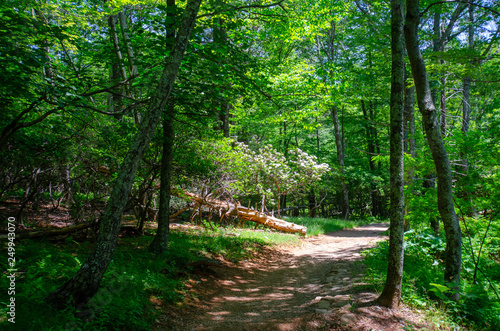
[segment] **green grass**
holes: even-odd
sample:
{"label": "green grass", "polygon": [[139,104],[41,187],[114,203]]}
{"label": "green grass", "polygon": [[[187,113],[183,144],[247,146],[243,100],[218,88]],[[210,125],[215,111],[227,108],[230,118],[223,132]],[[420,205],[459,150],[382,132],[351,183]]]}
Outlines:
{"label": "green grass", "polygon": [[374,222],[367,220],[345,220],[341,219],[321,218],[299,217],[284,217],[286,221],[305,226],[307,227],[307,236],[313,236],[338,231],[343,229],[347,229],[371,223]]}
{"label": "green grass", "polygon": [[267,229],[265,229],[262,231],[258,231],[247,229],[233,229],[228,231],[228,235],[232,233],[239,235],[242,240],[253,240],[269,246],[280,245],[296,245],[300,244],[301,240],[299,236],[294,234],[288,234]]}

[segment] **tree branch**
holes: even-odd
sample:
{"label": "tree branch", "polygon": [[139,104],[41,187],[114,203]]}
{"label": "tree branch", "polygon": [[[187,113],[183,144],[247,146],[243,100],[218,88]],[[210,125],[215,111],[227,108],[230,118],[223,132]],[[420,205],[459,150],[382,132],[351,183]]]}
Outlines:
{"label": "tree branch", "polygon": [[440,1],[433,3],[428,6],[420,13],[420,17],[424,16],[429,10],[432,6],[443,4],[456,2],[474,6],[485,9],[499,16],[500,16],[500,12],[497,11],[489,7],[475,3],[471,1],[461,0],[447,0],[445,1]]}
{"label": "tree branch", "polygon": [[203,17],[212,16],[226,12],[231,11],[235,11],[253,8],[268,8],[276,6],[278,6],[284,10],[286,13],[286,9],[281,4],[285,1],[283,0],[278,1],[278,2],[267,5],[261,5],[257,4],[253,5],[241,6],[238,7],[230,6],[231,8],[227,10],[222,10],[204,14],[197,16],[197,20],[198,19]]}

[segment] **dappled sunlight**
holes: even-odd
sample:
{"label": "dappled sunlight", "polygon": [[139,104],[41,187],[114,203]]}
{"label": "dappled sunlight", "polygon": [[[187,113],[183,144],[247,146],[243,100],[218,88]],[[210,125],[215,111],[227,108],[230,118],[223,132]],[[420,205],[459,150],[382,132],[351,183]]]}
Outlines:
{"label": "dappled sunlight", "polygon": [[315,309],[319,297],[347,293],[352,290],[353,285],[349,274],[356,271],[355,262],[360,259],[360,252],[368,248],[369,242],[382,239],[381,233],[387,229],[386,225],[374,225],[361,229],[341,231],[336,234],[325,235],[305,241],[300,248],[292,247],[281,252],[260,258],[256,260],[243,261],[230,267],[217,269],[216,274],[202,286],[208,286],[214,290],[213,297],[204,299],[207,304],[197,312],[196,323],[190,326],[195,330],[246,330],[250,329],[277,330],[295,330],[299,325],[312,327],[321,325],[314,316]]}

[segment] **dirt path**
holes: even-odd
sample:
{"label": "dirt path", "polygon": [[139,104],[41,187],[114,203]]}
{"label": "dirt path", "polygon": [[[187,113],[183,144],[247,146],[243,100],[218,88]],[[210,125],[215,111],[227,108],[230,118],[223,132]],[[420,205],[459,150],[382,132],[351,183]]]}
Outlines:
{"label": "dirt path", "polygon": [[179,310],[171,311],[157,320],[157,329],[190,330],[222,330],[226,331],[255,330],[384,330],[402,330],[404,326],[410,324],[415,328],[419,328],[418,317],[405,308],[397,312],[376,306],[363,304],[376,298],[375,294],[366,290],[367,286],[359,282],[362,271],[360,252],[372,246],[378,241],[387,238],[380,234],[387,229],[388,224],[373,224],[307,239],[301,247],[268,252],[264,258],[227,265],[211,273],[200,276],[198,280],[192,281],[192,291],[197,297]]}

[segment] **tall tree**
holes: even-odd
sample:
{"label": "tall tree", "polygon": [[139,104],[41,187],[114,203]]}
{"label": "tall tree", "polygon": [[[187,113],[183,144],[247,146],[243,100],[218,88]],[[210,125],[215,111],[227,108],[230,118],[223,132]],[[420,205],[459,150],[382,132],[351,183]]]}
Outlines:
{"label": "tall tree", "polygon": [[404,96],[404,50],[403,27],[403,0],[391,0],[391,47],[392,59],[390,113],[390,214],[390,225],[389,260],[386,282],[382,293],[378,299],[380,304],[391,308],[395,308],[399,305],[401,294],[403,272],[404,250],[403,246],[404,236],[404,168],[403,157],[404,153],[403,130]]}
{"label": "tall tree", "polygon": [[[471,112],[470,99],[470,91],[472,79],[469,73],[463,80],[462,118],[462,132],[465,137],[467,137],[469,133]],[[467,186],[466,179],[469,173],[469,160],[466,152],[461,152],[461,162],[459,172],[462,177],[459,181],[459,183],[465,186],[463,193],[468,199],[471,205],[468,209],[469,216],[474,214],[474,207],[472,207],[471,194],[470,190]],[[468,49],[472,51],[474,48],[474,6],[470,3],[468,12],[469,16],[468,29]]]}
{"label": "tall tree", "polygon": [[[349,193],[347,185],[347,180],[345,171],[344,150],[343,139],[342,141],[340,124],[338,114],[338,109],[336,105],[332,105],[330,108],[331,115],[334,126],[334,132],[337,155],[337,160],[341,173],[342,203],[342,212],[344,219],[349,219]],[[330,28],[327,32],[326,51],[329,76],[330,83],[334,78],[334,72],[333,72],[335,56],[336,55],[335,42],[336,33],[335,29],[336,25],[334,19],[330,23]]]}
{"label": "tall tree", "polygon": [[338,110],[335,105],[331,107],[331,114],[334,125],[334,133],[336,145],[337,153],[337,161],[339,165],[341,173],[342,202],[342,214],[345,219],[349,219],[349,193],[347,185],[347,180],[345,171],[344,154],[344,150],[341,135],[340,125],[338,117]]}
{"label": "tall tree", "polygon": [[404,31],[407,51],[411,66],[416,89],[418,106],[422,115],[423,123],[427,139],[431,152],[436,170],[438,181],[437,195],[438,201],[438,209],[443,222],[447,240],[444,283],[453,283],[454,290],[451,298],[458,301],[459,295],[458,291],[460,282],[462,239],[458,218],[455,212],[453,201],[451,165],[441,135],[437,112],[433,102],[426,67],[419,48],[418,36],[419,12],[419,0],[407,0],[406,21]]}
{"label": "tall tree", "polygon": [[[378,135],[377,133],[377,129],[375,126],[375,115],[373,110],[374,106],[372,101],[369,102],[368,110],[366,106],[365,100],[361,99],[361,109],[363,114],[364,122],[366,130],[366,137],[368,153],[367,152],[369,169],[372,174],[380,173],[380,161],[377,168],[374,161],[374,156],[380,154],[380,147],[375,148],[379,144],[377,140]],[[370,182],[370,194],[372,202],[372,216],[379,216],[383,208],[381,205],[380,193],[375,182]]]}
{"label": "tall tree", "polygon": [[158,84],[153,94],[146,114],[121,166],[100,225],[98,238],[93,251],[77,273],[69,281],[49,295],[45,300],[50,304],[61,309],[68,304],[73,306],[80,307],[88,302],[97,291],[101,280],[112,258],[117,243],[119,231],[121,224],[121,216],[125,207],[139,163],[155,131],[161,116],[164,110],[175,80],[190,36],[194,28],[200,5],[202,0],[188,0],[178,31],[176,41],[171,53],[168,57]]}
{"label": "tall tree", "polygon": [[[174,140],[174,114],[175,106],[174,102],[171,98],[163,115],[163,147],[161,165],[161,171],[160,202],[158,216],[158,225],[157,232],[149,248],[152,251],[158,254],[168,251],[169,234],[170,214],[171,173],[172,171],[172,155]],[[175,25],[176,7],[175,0],[167,0],[166,44],[166,48],[171,50],[174,46],[175,34]]]}
{"label": "tall tree", "polygon": [[114,118],[121,119],[123,115],[120,111],[122,107],[123,87],[118,82],[127,80],[127,74],[124,66],[123,65],[123,61],[116,25],[118,19],[118,15],[110,15],[108,18],[108,23],[110,39],[111,43],[112,43],[114,52],[111,52],[111,57],[110,80],[112,84],[116,86],[108,96],[108,111],[111,113],[116,113]]}
{"label": "tall tree", "polygon": [[[434,37],[433,42],[433,52],[444,52],[447,42],[449,42],[455,24],[468,5],[464,3],[460,3],[455,8],[446,27],[446,29],[441,19],[441,13],[438,9],[434,15],[433,22]],[[437,98],[438,91],[437,90],[437,86],[431,90],[431,94],[434,101],[435,105],[439,102],[440,108],[440,119],[441,133],[444,137],[446,134],[446,91],[445,89],[446,79],[443,74],[440,79],[441,90],[439,94],[439,101]],[[440,54],[439,57],[439,61],[442,66],[445,62]]]}

